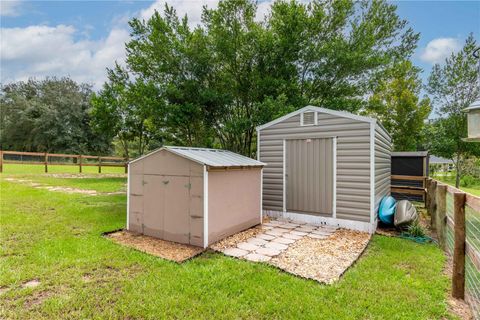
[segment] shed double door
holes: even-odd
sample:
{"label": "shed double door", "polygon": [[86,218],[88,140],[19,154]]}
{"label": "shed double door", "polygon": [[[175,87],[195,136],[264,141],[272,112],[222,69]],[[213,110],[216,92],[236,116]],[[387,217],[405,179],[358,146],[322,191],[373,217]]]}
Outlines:
{"label": "shed double door", "polygon": [[171,241],[188,244],[190,236],[189,220],[190,222],[189,211],[190,196],[189,193],[189,177],[175,176],[167,176],[145,175],[143,183],[144,185],[144,213],[143,218],[144,234],[155,237]]}
{"label": "shed double door", "polygon": [[310,139],[294,139],[285,141],[286,153],[285,157],[286,207],[287,211],[292,212],[303,212],[317,215],[332,216],[333,211],[334,161],[334,147],[333,138],[312,138]]}

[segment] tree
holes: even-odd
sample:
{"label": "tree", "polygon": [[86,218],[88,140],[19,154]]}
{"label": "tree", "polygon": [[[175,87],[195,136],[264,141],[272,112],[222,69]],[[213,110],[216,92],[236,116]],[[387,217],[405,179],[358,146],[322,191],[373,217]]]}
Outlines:
{"label": "tree", "polygon": [[473,155],[480,156],[480,144],[464,142],[462,139],[467,137],[467,117],[463,110],[471,104],[480,93],[477,84],[478,71],[477,70],[477,61],[472,54],[476,47],[476,42],[472,34],[467,39],[461,51],[457,53],[452,53],[445,61],[443,65],[436,64],[433,68],[428,80],[428,91],[431,95],[437,109],[437,113],[440,118],[433,122],[428,131],[430,138],[428,141],[428,146],[433,154],[454,160],[456,170],[456,186],[458,188],[462,174],[462,166],[465,159]]}
{"label": "tree", "polygon": [[160,103],[157,99],[159,94],[153,83],[145,81],[139,77],[132,82],[128,73],[120,66],[116,64],[115,68],[108,71],[108,81],[99,93],[92,96],[91,102],[93,107],[91,111],[92,121],[92,126],[94,130],[112,139],[118,139],[122,147],[124,157],[128,159],[132,156],[130,153],[131,145],[135,143],[136,149],[133,155],[142,155],[145,151],[150,141],[154,137],[161,140],[161,133],[156,131],[156,127],[154,124],[158,119],[154,118],[159,115],[162,109]]}
{"label": "tree", "polygon": [[[202,23],[194,28],[190,27],[187,16],[180,19],[173,8],[166,5],[163,14],[156,12],[147,21],[134,19],[130,22],[132,38],[126,45],[127,53],[126,71],[131,79],[137,79],[153,85],[157,91],[156,99],[161,115],[153,123],[165,143],[193,146],[217,146],[250,156],[254,155],[256,126],[308,104],[356,112],[367,106],[369,102],[368,96],[385,75],[385,71],[396,61],[408,58],[415,48],[418,37],[396,13],[396,7],[385,1],[378,1],[358,3],[350,0],[334,1],[315,1],[309,4],[293,1],[275,1],[271,13],[262,21],[256,20],[257,6],[253,0],[221,0],[216,9],[203,8]],[[130,107],[124,109],[126,113],[135,112]],[[108,105],[109,95],[99,95],[105,98]]]}
{"label": "tree", "polygon": [[410,61],[403,61],[393,66],[392,70],[388,70],[388,78],[381,82],[370,99],[367,113],[375,116],[392,136],[394,149],[397,151],[415,151],[421,139],[425,120],[427,119],[431,111],[430,100],[426,97],[419,99],[421,84],[419,77],[419,69],[414,67]]}
{"label": "tree", "polygon": [[1,123],[2,133],[0,139],[1,149],[7,150],[69,153],[108,153],[110,149],[110,141],[103,136],[94,133],[90,128],[89,103],[92,93],[91,86],[86,84],[79,84],[68,78],[49,78],[41,81],[31,79],[25,82],[10,83],[1,87]]}

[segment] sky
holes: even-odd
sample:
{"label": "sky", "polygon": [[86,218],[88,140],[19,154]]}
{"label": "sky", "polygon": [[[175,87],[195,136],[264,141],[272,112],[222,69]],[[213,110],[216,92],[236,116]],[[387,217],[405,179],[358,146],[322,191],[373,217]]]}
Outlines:
{"label": "sky", "polygon": [[[48,1],[0,0],[0,82],[5,83],[23,80],[33,77],[41,79],[47,76],[71,76],[75,81],[91,83],[97,91],[106,79],[106,67],[112,67],[115,61],[122,64],[125,58],[124,44],[129,38],[128,22],[132,17],[148,18],[156,9],[163,9],[165,0],[149,1],[128,0],[108,1]],[[414,63],[423,69],[422,80],[426,80],[432,66],[443,61],[447,56],[461,48],[468,34],[473,32],[476,39],[480,41],[480,0],[476,1],[389,1],[397,6],[400,17],[409,21],[409,25],[417,32],[421,34],[417,49],[413,57]],[[219,0],[166,0],[169,4],[174,6],[180,15],[188,14],[192,25],[199,23],[203,4],[214,8]],[[267,13],[271,0],[259,1],[259,18]]]}

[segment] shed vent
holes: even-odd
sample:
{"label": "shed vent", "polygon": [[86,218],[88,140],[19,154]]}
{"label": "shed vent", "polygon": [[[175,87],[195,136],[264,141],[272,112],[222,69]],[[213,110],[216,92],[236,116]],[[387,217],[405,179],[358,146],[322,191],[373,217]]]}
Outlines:
{"label": "shed vent", "polygon": [[316,113],[312,111],[306,111],[308,112],[303,112],[301,115],[301,124],[302,126],[315,125],[316,123]]}

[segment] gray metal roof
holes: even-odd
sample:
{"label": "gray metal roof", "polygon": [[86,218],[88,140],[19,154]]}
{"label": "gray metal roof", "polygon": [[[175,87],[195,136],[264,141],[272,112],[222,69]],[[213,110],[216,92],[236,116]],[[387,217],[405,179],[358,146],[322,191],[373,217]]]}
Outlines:
{"label": "gray metal roof", "polygon": [[217,149],[202,148],[182,147],[166,146],[162,148],[189,159],[213,167],[234,167],[257,166],[263,166],[266,164],[259,161],[225,150]]}
{"label": "gray metal roof", "polygon": [[416,151],[414,152],[392,152],[391,154],[392,158],[393,156],[400,157],[427,157],[428,155],[428,151]]}
{"label": "gray metal roof", "polygon": [[444,158],[435,156],[431,155],[433,156],[430,156],[429,163],[432,164],[453,164],[453,161],[449,159]]}

